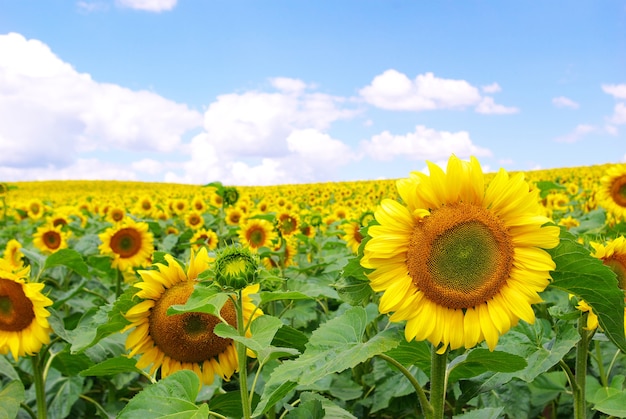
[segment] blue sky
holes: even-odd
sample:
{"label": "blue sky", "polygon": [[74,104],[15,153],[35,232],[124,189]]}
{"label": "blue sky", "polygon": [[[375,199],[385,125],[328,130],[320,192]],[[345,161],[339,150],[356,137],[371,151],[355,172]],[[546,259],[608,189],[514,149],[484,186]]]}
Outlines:
{"label": "blue sky", "polygon": [[401,178],[414,170],[425,170],[427,159],[444,165],[452,152],[463,159],[475,154],[486,170],[526,170],[626,162],[626,4],[622,1],[505,1],[303,0],[0,0],[0,179],[6,181],[57,179],[119,179],[202,184],[218,180],[235,186]]}

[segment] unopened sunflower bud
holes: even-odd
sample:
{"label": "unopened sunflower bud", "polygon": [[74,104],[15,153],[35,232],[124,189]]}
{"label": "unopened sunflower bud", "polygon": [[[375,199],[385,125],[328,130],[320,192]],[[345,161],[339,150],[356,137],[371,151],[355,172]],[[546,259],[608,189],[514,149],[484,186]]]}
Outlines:
{"label": "unopened sunflower bud", "polygon": [[247,248],[236,246],[231,246],[225,248],[217,254],[214,267],[215,275],[215,281],[222,286],[228,288],[238,290],[256,282],[258,276],[259,260],[257,255],[253,253]]}
{"label": "unopened sunflower bud", "polygon": [[239,198],[239,191],[234,187],[224,187],[222,191],[222,197],[225,205],[227,206],[231,206],[235,204],[238,200]]}

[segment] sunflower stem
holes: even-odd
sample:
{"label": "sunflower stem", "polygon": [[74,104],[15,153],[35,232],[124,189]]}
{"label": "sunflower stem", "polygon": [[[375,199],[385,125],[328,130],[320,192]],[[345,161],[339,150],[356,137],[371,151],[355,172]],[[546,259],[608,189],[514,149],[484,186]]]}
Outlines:
{"label": "sunflower stem", "polygon": [[410,371],[407,369],[400,363],[391,357],[385,354],[378,354],[379,357],[396,367],[410,382],[414,388],[418,397],[419,402],[421,407],[422,413],[425,417],[431,417],[433,414],[433,409],[427,398],[425,393],[423,389]]}
{"label": "sunflower stem", "polygon": [[121,271],[118,268],[116,278],[116,287],[115,291],[116,299],[121,295],[121,288],[122,276],[123,276]]}
{"label": "sunflower stem", "polygon": [[574,402],[574,419],[586,419],[586,413],[585,388],[586,380],[589,343],[590,333],[585,329],[588,313],[583,313],[581,317],[578,320],[578,332],[581,339],[577,344],[576,353],[575,378],[576,385],[572,386]]}
{"label": "sunflower stem", "polygon": [[30,357],[32,365],[33,371],[33,376],[36,394],[37,412],[37,419],[47,419],[47,408],[46,403],[45,384],[44,379],[43,372],[41,368],[41,362],[39,354]]}
{"label": "sunflower stem", "polygon": [[446,375],[448,348],[447,347],[444,353],[438,353],[437,348],[433,344],[431,352],[431,366],[430,389],[430,404],[433,410],[431,419],[442,419],[444,416],[444,411],[447,383],[447,373]]}
{"label": "sunflower stem", "polygon": [[[238,358],[240,392],[243,414],[243,418],[247,419],[251,418],[251,408],[247,385],[247,361],[246,346],[241,342],[236,342],[236,346]],[[237,328],[240,337],[245,337],[246,324],[244,322],[242,301],[243,301],[242,289],[237,292],[238,296],[237,301],[235,301],[235,305],[237,317]]]}

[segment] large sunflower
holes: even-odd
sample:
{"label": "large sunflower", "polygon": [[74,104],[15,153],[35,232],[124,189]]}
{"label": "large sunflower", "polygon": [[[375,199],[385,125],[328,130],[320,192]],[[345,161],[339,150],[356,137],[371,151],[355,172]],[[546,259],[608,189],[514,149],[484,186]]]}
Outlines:
{"label": "large sunflower", "polygon": [[0,354],[6,354],[10,351],[15,361],[21,356],[36,354],[44,344],[49,343],[51,329],[47,319],[50,314],[45,307],[50,306],[53,302],[41,293],[44,283],[30,283],[26,282],[30,267],[16,270],[5,261],[0,258]]}
{"label": "large sunflower", "polygon": [[601,179],[601,185],[598,191],[597,196],[598,203],[612,213],[617,220],[626,220],[626,164],[612,166],[607,170],[605,175]]}
{"label": "large sunflower", "polygon": [[[619,288],[625,291],[625,303],[626,301],[626,238],[621,236],[605,245],[593,242],[590,243],[594,250],[592,256],[602,260],[603,264],[609,267],[616,275]],[[598,327],[598,320],[597,316],[589,305],[585,301],[581,300],[577,307],[579,310],[588,312],[587,323],[587,329],[591,330]],[[624,317],[625,323],[624,330],[626,334],[626,305],[624,308]]]}
{"label": "large sunflower", "polygon": [[43,253],[50,254],[62,249],[67,248],[67,241],[69,233],[62,231],[62,225],[55,226],[51,224],[46,224],[37,229],[33,236],[33,244]]}
{"label": "large sunflower", "polygon": [[153,235],[148,231],[149,225],[143,222],[136,222],[127,216],[123,221],[108,229],[99,235],[99,237],[102,243],[99,247],[101,254],[113,256],[112,267],[120,270],[125,271],[134,267],[145,266],[148,262],[154,250],[153,241]]}
{"label": "large sunflower", "polygon": [[541,215],[536,192],[531,192],[521,173],[511,177],[502,169],[485,189],[483,171],[475,157],[466,163],[453,155],[449,160],[446,173],[439,167],[429,162],[430,176],[416,172],[397,182],[398,192],[404,204],[388,199],[383,200],[374,215],[379,224],[369,227],[371,239],[366,243],[361,265],[375,270],[368,275],[372,289],[377,292],[384,291],[378,309],[383,313],[393,312],[390,321],[406,321],[405,336],[407,340],[428,340],[442,352],[447,348],[472,347],[485,340],[490,349],[494,349],[500,336],[522,319],[532,324],[535,318],[531,304],[542,301],[538,294],[549,284],[549,272],[556,266],[545,249],[555,247],[559,241],[559,228],[555,226],[541,227],[550,220]]}
{"label": "large sunflower", "polygon": [[[213,332],[214,326],[220,322],[218,318],[209,314],[191,312],[168,316],[166,312],[170,306],[185,303],[193,291],[198,274],[208,269],[210,260],[206,248],[201,248],[196,255],[193,250],[186,273],[171,255],[164,256],[168,264],[155,264],[157,270],[143,270],[138,272],[143,280],[133,285],[141,290],[135,295],[143,300],[130,309],[125,316],[132,323],[124,330],[133,329],[127,337],[126,348],[131,350],[129,356],[141,354],[137,364],[137,368],[145,368],[152,365],[149,373],[153,374],[159,367],[163,378],[179,370],[186,369],[194,371],[207,386],[212,383],[216,374],[227,380],[238,370],[237,352],[234,341],[216,336]],[[244,321],[248,322],[263,314],[252,301],[249,295],[259,292],[259,284],[243,289],[243,309]],[[231,302],[227,302],[221,310],[221,315],[232,327],[237,327],[235,307]]]}

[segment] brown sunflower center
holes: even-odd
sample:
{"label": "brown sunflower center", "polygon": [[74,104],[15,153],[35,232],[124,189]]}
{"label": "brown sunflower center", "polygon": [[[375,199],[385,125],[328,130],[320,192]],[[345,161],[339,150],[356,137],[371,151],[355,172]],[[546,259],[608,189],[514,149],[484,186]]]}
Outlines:
{"label": "brown sunflower center", "polygon": [[32,301],[25,295],[22,284],[4,278],[0,278],[0,331],[17,332],[26,328],[31,324],[35,317]]}
{"label": "brown sunflower center", "polygon": [[[181,362],[189,362],[198,363],[216,357],[227,349],[233,340],[219,337],[213,333],[213,329],[221,320],[211,314],[191,312],[168,316],[166,313],[168,308],[173,305],[185,303],[193,291],[194,281],[186,281],[167,289],[152,309],[149,319],[149,332],[156,346],[166,355]],[[233,327],[237,327],[235,308],[231,301],[227,301],[219,314]]]}
{"label": "brown sunflower center", "polygon": [[45,231],[42,237],[43,242],[45,243],[46,247],[52,250],[59,248],[61,244],[61,235],[56,231]]}
{"label": "brown sunflower center", "polygon": [[616,204],[622,207],[626,207],[626,175],[616,178],[613,182],[611,186],[611,195]]}
{"label": "brown sunflower center", "polygon": [[196,225],[200,223],[201,221],[200,217],[194,214],[189,217],[189,224],[194,225]]}
{"label": "brown sunflower center", "polygon": [[262,227],[251,227],[247,232],[246,236],[247,240],[252,247],[261,247],[265,242],[265,233]]}
{"label": "brown sunflower center", "polygon": [[462,203],[457,203],[435,210],[416,227],[410,240],[407,255],[408,272],[414,283],[430,300],[442,306],[455,309],[472,307],[487,301],[497,293],[508,278],[512,265],[514,248],[508,233],[501,221],[485,208]]}
{"label": "brown sunflower center", "polygon": [[142,243],[141,233],[133,228],[127,227],[119,230],[111,237],[110,244],[111,250],[123,258],[128,258],[134,256],[140,251]]}

